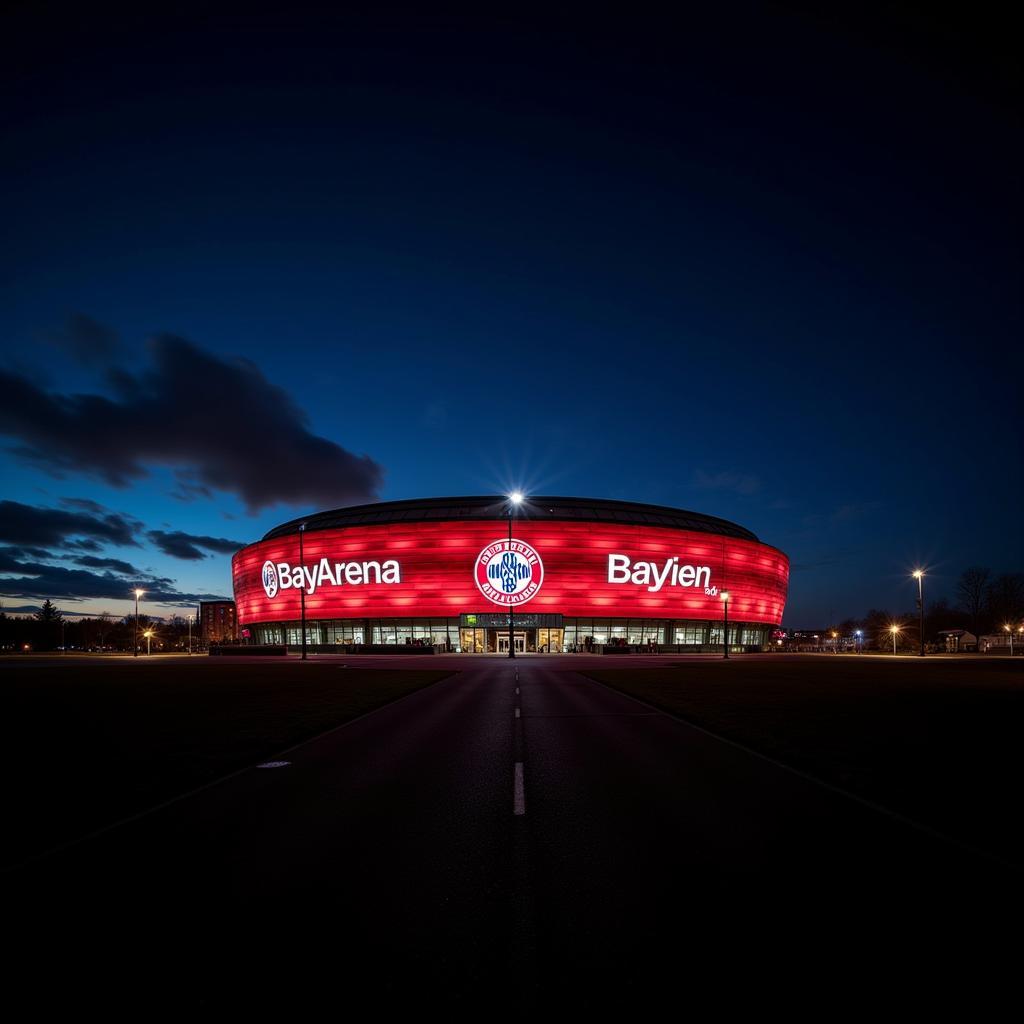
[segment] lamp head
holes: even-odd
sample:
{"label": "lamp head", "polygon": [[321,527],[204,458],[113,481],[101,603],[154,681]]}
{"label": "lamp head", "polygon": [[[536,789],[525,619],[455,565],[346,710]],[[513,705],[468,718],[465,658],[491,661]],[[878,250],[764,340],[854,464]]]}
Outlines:
{"label": "lamp head", "polygon": [[509,499],[514,505],[518,505],[524,500],[524,496],[521,492],[517,491],[513,491],[508,495]]}
{"label": "lamp head", "polygon": [[140,598],[145,592],[144,590],[140,589],[135,589],[134,592],[136,598]]}
{"label": "lamp head", "polygon": [[728,591],[723,590],[720,595],[720,599],[725,602],[726,602],[730,599],[730,595]]}
{"label": "lamp head", "polygon": [[912,574],[913,578],[917,579],[921,579],[925,574],[924,570],[920,569],[916,569]]}

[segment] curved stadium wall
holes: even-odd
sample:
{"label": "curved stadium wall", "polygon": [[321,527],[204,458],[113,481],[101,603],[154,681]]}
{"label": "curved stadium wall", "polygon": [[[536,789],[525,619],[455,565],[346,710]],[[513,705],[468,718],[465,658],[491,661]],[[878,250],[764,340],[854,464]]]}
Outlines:
{"label": "curved stadium wall", "polygon": [[575,498],[534,498],[515,509],[509,547],[509,502],[494,496],[380,503],[325,512],[281,525],[234,555],[232,569],[239,624],[255,642],[301,645],[301,604],[304,595],[308,646],[315,651],[351,651],[358,648],[431,646],[468,653],[507,651],[509,607],[513,608],[516,650],[557,653],[588,649],[657,644],[663,649],[720,650],[723,642],[723,590],[729,593],[729,645],[736,650],[760,650],[781,621],[787,592],[789,565],[787,556],[740,526],[714,517],[659,506]]}

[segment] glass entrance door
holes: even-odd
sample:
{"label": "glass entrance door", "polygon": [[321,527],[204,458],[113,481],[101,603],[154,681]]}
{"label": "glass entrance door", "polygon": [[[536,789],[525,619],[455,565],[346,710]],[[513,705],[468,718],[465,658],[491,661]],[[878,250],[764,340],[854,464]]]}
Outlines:
{"label": "glass entrance door", "polygon": [[[509,636],[507,631],[497,633],[497,649],[498,653],[508,654],[509,650]],[[525,653],[526,645],[526,637],[525,633],[515,632],[513,635],[515,653],[520,654]]]}

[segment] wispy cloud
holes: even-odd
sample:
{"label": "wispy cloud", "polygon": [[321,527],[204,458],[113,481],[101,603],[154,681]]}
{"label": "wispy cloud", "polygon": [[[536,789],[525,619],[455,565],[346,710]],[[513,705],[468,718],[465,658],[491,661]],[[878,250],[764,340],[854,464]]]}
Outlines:
{"label": "wispy cloud", "polygon": [[173,557],[185,560],[200,560],[208,557],[204,550],[221,554],[232,554],[243,546],[245,542],[207,536],[187,534],[181,531],[170,531],[152,530],[146,535],[161,551]]}
{"label": "wispy cloud", "polygon": [[48,340],[68,353],[79,363],[85,366],[103,366],[111,364],[121,355],[122,348],[120,340],[115,331],[84,314],[76,313],[69,317],[63,329],[50,335]]}
{"label": "wispy cloud", "polygon": [[696,469],[693,475],[692,484],[695,488],[702,490],[724,490],[747,496],[759,492],[762,483],[756,476],[730,471],[721,471],[714,473],[709,473],[701,469]]}

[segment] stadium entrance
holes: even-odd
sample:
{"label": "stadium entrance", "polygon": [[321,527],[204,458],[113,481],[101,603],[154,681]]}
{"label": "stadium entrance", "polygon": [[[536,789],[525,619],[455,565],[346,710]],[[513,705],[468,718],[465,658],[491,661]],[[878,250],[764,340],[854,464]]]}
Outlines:
{"label": "stadium entrance", "polygon": [[[526,652],[526,646],[527,640],[525,632],[516,632],[513,634],[514,644],[514,649],[516,654],[522,654]],[[497,633],[496,640],[497,653],[502,653],[507,654],[509,650],[509,640],[508,633]]]}

